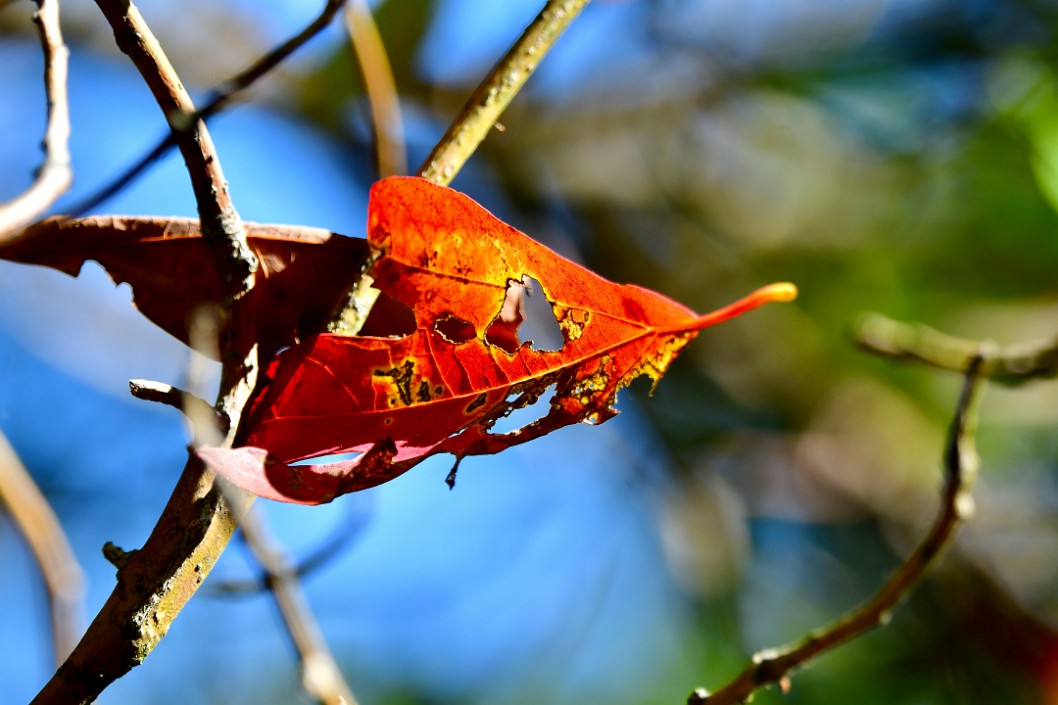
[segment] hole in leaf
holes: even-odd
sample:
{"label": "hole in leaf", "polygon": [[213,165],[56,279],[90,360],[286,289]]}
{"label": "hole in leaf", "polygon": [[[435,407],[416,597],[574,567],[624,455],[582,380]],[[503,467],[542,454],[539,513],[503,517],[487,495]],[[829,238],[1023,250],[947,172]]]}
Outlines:
{"label": "hole in leaf", "polygon": [[521,280],[509,280],[505,298],[500,311],[486,331],[485,341],[500,348],[512,355],[520,346],[522,337],[530,339],[532,349],[542,351],[558,351],[564,346],[564,338],[549,302],[544,295],[539,281],[525,274]]}
{"label": "hole in leaf", "polygon": [[409,306],[384,292],[380,292],[358,334],[362,336],[379,337],[402,337],[410,335],[416,330],[416,322],[414,313]]}
{"label": "hole in leaf", "polygon": [[565,341],[564,336],[553,311],[551,303],[545,296],[540,282],[530,276],[523,276],[523,282],[526,288],[523,307],[525,321],[520,330],[524,338],[531,340],[531,349],[541,351],[558,351],[563,348]]}
{"label": "hole in leaf", "polygon": [[463,343],[467,342],[475,337],[475,330],[473,324],[463,319],[457,317],[449,313],[439,316],[436,320],[434,326],[435,331],[448,341],[457,344]]}
{"label": "hole in leaf", "polygon": [[333,453],[304,459],[287,464],[292,467],[300,466],[328,464],[352,461],[365,454],[362,452],[347,452],[343,453]]}
{"label": "hole in leaf", "polygon": [[[489,432],[496,434],[505,434],[519,430],[545,416],[550,409],[550,403],[556,391],[556,385],[552,384],[545,388],[534,398],[527,399],[526,406],[512,406],[505,415],[496,420]],[[509,394],[506,403],[517,403],[522,394]]]}

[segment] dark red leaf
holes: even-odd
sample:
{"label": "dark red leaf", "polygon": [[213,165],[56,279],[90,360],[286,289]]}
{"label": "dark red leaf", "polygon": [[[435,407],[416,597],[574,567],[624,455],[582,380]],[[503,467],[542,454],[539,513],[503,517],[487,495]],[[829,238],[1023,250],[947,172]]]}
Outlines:
{"label": "dark red leaf", "polygon": [[[18,239],[0,246],[0,258],[23,263],[45,265],[76,276],[87,259],[99,262],[116,283],[130,283],[135,304],[146,317],[187,344],[189,318],[199,306],[216,301],[220,288],[210,253],[194,219],[175,218],[95,217],[76,219],[54,217],[33,225]],[[266,358],[280,348],[295,344],[300,336],[310,337],[320,331],[343,295],[360,274],[370,252],[365,241],[314,228],[246,223],[249,244],[261,263],[252,295],[257,339],[262,356]]]}

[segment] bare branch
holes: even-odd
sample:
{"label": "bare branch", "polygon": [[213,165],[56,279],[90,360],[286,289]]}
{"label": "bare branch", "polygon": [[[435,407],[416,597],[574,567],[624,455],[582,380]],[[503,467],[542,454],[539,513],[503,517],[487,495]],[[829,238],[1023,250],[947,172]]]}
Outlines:
{"label": "bare branch", "polygon": [[60,27],[58,0],[36,0],[38,8],[34,16],[40,38],[45,64],[44,79],[48,105],[47,125],[43,142],[45,158],[34,182],[29,189],[13,200],[0,206],[0,241],[15,234],[24,226],[41,215],[72,184],[72,172],[68,145],[70,132],[70,125],[67,86],[68,60],[69,52],[63,41]]}
{"label": "bare branch", "polygon": [[[967,362],[982,343],[951,336],[924,325],[899,322],[878,314],[873,313],[864,316],[855,328],[856,343],[870,352],[892,358],[915,360],[938,368],[962,372],[966,368]],[[1058,372],[1058,336],[1047,342],[1034,345],[1021,345],[998,351],[990,360],[983,374],[1000,383],[1015,384],[1036,378],[1054,377]]]}
{"label": "bare branch", "polygon": [[548,0],[546,6],[470,97],[462,111],[420,168],[420,175],[438,184],[448,185],[496,123],[500,116],[557,40],[587,4],[589,0]]}
{"label": "bare branch", "polygon": [[209,573],[236,528],[238,514],[245,510],[248,502],[232,510],[217,491],[214,475],[192,454],[169,501],[152,533],[140,550],[126,553],[127,563],[118,573],[118,581],[114,590],[71,655],[32,702],[36,705],[53,704],[90,703],[114,681],[142,662],[166,634],[171,623]]}
{"label": "bare branch", "polygon": [[145,379],[135,379],[129,381],[130,391],[133,396],[142,400],[160,403],[182,410],[188,405],[203,406],[211,412],[215,413],[212,407],[204,400],[185,391],[168,384]]}
{"label": "bare branch", "polygon": [[53,644],[56,665],[61,664],[73,649],[81,633],[84,584],[82,572],[56,516],[4,435],[0,431],[0,500],[23,535],[41,571],[46,587],[50,607]]}
{"label": "bare branch", "polygon": [[[122,554],[117,586],[74,652],[33,703],[89,703],[115,679],[143,661],[165,634],[173,620],[211,570],[253,498],[231,489],[226,502],[222,483],[192,454],[165,510],[142,549]],[[160,47],[135,7],[127,0],[96,0],[114,29],[117,45],[133,59],[165,114],[188,169],[197,200],[203,235],[211,245],[218,275],[229,285],[219,321],[222,380],[218,407],[232,422],[224,445],[231,445],[239,431],[240,413],[253,386],[256,365],[246,293],[252,287],[255,263],[246,246],[245,231],[231,202],[208,132]],[[552,1],[511,53],[499,83],[481,100],[485,108],[460,121],[466,126],[485,125],[480,135],[468,141],[466,129],[451,137],[461,146],[463,157],[441,156],[435,162],[450,179],[553,42],[588,0],[561,2]],[[320,648],[304,616],[292,620],[301,626],[293,636],[303,657],[308,687],[329,700],[334,696],[353,702],[344,690],[330,655],[320,657]]]}
{"label": "bare branch", "polygon": [[344,14],[346,25],[356,57],[370,107],[375,138],[376,157],[379,178],[407,172],[407,159],[404,141],[404,133],[399,100],[390,62],[370,9],[364,0],[350,0]]}
{"label": "bare branch", "polygon": [[983,371],[990,357],[980,350],[968,362],[964,386],[951,427],[945,458],[946,469],[941,506],[932,526],[915,550],[871,599],[831,624],[810,634],[800,641],[775,649],[767,649],[754,654],[749,665],[733,680],[712,694],[700,687],[689,696],[688,705],[728,705],[747,702],[755,691],[772,684],[787,684],[791,673],[817,656],[886,623],[892,613],[936,562],[962,522],[973,513],[972,487],[977,471],[977,457],[973,442],[976,422],[976,412],[982,388]]}

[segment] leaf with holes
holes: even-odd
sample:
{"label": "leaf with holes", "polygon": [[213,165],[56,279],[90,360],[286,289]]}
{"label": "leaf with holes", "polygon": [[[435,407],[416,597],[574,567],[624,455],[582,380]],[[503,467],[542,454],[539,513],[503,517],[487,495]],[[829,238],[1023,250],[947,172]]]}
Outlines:
{"label": "leaf with holes", "polygon": [[[371,270],[376,288],[411,308],[415,324],[406,336],[389,338],[324,336],[282,352],[267,371],[271,381],[255,400],[239,449],[201,449],[200,454],[216,471],[250,492],[282,501],[317,503],[388,481],[433,454],[450,453],[457,457],[494,453],[579,421],[598,423],[613,417],[616,392],[642,374],[657,381],[683,346],[703,328],[729,319],[766,302],[791,300],[796,293],[792,284],[774,284],[714,313],[700,315],[670,299],[641,287],[615,284],[567,260],[505,224],[464,195],[417,178],[390,178],[376,184],[371,191],[368,228],[369,242],[380,253]],[[536,280],[562,332],[561,350],[541,350],[518,340],[519,297],[528,276]],[[495,421],[539,399],[553,388],[549,411],[541,418],[511,433],[493,433]],[[339,453],[360,454],[350,460],[318,465],[292,463]]]}

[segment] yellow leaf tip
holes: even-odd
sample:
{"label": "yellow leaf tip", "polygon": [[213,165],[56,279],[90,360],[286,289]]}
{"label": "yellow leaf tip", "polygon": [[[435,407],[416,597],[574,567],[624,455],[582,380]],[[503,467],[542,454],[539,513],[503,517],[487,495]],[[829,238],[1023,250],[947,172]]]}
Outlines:
{"label": "yellow leaf tip", "polygon": [[794,284],[787,282],[780,282],[761,287],[750,294],[722,308],[698,317],[693,329],[697,330],[730,320],[747,312],[768,303],[779,302],[788,302],[794,300],[799,292]]}
{"label": "yellow leaf tip", "polygon": [[789,302],[795,300],[798,294],[798,289],[796,285],[790,282],[778,282],[761,288],[756,293],[763,301],[772,302]]}

